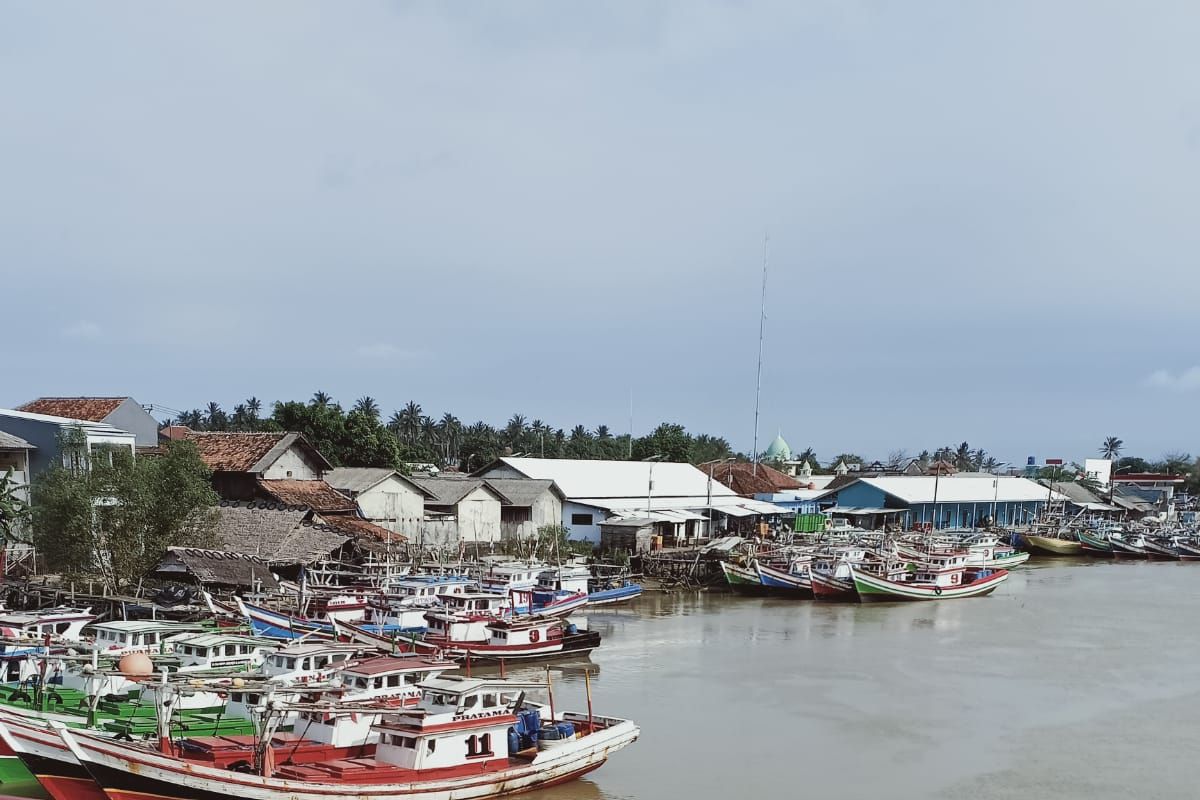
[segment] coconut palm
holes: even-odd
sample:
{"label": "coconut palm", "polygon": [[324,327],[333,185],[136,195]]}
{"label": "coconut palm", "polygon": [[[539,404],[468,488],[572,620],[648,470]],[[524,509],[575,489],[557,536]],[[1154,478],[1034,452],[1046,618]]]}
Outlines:
{"label": "coconut palm", "polygon": [[421,416],[419,426],[419,434],[421,442],[424,446],[432,450],[436,449],[440,439],[438,425],[430,416]]}
{"label": "coconut palm", "polygon": [[442,417],[438,424],[440,432],[445,460],[449,461],[452,455],[458,452],[462,434],[462,424],[460,420],[448,411]]}
{"label": "coconut palm", "polygon": [[314,393],[312,400],[312,405],[320,407],[325,407],[331,404],[332,400],[331,396],[321,390]]}
{"label": "coconut palm", "polygon": [[409,401],[399,413],[399,431],[401,436],[408,444],[412,445],[416,443],[421,429],[422,407],[414,401]]}
{"label": "coconut palm", "polygon": [[246,400],[245,405],[247,410],[249,423],[252,430],[256,430],[262,407],[261,401],[256,396],[252,396]]}
{"label": "coconut palm", "polygon": [[612,435],[609,426],[601,424],[597,426],[595,433],[596,438],[601,441],[606,441],[612,438]]}
{"label": "coconut palm", "polygon": [[381,412],[378,404],[375,399],[369,396],[363,396],[356,401],[353,410],[358,412],[366,416],[371,419],[378,419]]}
{"label": "coconut palm", "polygon": [[509,446],[516,447],[519,440],[526,430],[526,418],[520,414],[514,414],[508,422],[504,430],[506,442]]}
{"label": "coconut palm", "polygon": [[209,430],[217,431],[221,431],[226,429],[228,422],[228,417],[219,404],[215,402],[211,402],[207,405],[205,423]]}
{"label": "coconut palm", "polygon": [[1106,459],[1113,460],[1118,459],[1123,447],[1123,440],[1114,436],[1109,436],[1104,439],[1099,451]]}

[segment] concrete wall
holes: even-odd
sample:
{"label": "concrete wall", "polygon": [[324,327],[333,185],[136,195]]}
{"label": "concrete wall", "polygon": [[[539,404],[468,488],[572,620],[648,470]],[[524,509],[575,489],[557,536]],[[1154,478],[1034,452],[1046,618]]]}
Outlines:
{"label": "concrete wall", "polygon": [[[63,463],[58,440],[60,432],[64,432],[64,427],[60,423],[0,416],[0,429],[23,439],[33,445],[36,449],[30,452],[30,472],[32,477],[49,468]],[[89,448],[104,443],[128,446],[133,451],[134,439],[121,435],[101,435],[87,434]]]}
{"label": "concrete wall", "polygon": [[[603,510],[592,506],[584,505],[568,500],[562,503],[562,523],[568,530],[568,539],[585,540],[590,542],[594,545],[599,546],[601,539],[600,524],[606,520],[608,514]],[[589,515],[593,518],[590,525],[572,523],[572,517],[576,515]]]}
{"label": "concrete wall", "polygon": [[121,405],[107,416],[103,421],[120,429],[134,434],[136,446],[156,446],[158,442],[158,422],[135,401],[127,398]]}
{"label": "concrete wall", "polygon": [[423,519],[424,496],[400,479],[392,477],[361,493],[355,498],[363,516],[372,522],[393,531],[408,535],[407,530]]}
{"label": "concrete wall", "polygon": [[538,529],[545,526],[562,524],[562,502],[554,492],[547,490],[539,495],[530,508],[530,520],[518,523],[503,523],[502,533],[503,539],[518,538],[532,538],[536,536]]}
{"label": "concrete wall", "polygon": [[461,499],[456,508],[460,538],[467,542],[487,542],[500,541],[502,537],[500,517],[501,501],[481,485]]}
{"label": "concrete wall", "polygon": [[308,460],[299,447],[293,446],[283,453],[263,474],[263,478],[270,479],[321,480],[322,474],[316,464]]}

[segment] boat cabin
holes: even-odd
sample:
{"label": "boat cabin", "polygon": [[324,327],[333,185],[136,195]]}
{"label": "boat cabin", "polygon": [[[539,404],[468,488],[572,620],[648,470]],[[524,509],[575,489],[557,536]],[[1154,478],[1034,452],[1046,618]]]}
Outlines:
{"label": "boat cabin", "polygon": [[305,683],[325,678],[333,674],[359,655],[363,649],[359,645],[324,642],[295,644],[276,651],[265,658],[263,672],[271,681],[281,683]]}
{"label": "boat cabin", "polygon": [[428,575],[416,576],[411,575],[391,581],[384,589],[389,603],[411,605],[432,605],[438,603],[440,595],[458,595],[466,593],[476,585],[474,579],[464,576],[442,576]]}
{"label": "boat cabin", "polygon": [[590,571],[587,567],[578,565],[565,565],[544,570],[539,573],[537,587],[538,591],[563,591],[573,593],[587,593],[589,589],[589,582],[592,576]]}
{"label": "boat cabin", "polygon": [[408,769],[419,770],[442,769],[507,760],[510,755],[508,730],[517,722],[517,703],[522,702],[524,688],[541,688],[543,684],[516,684],[507,681],[448,677],[440,677],[422,683],[423,695],[416,708],[403,710],[375,727],[380,737],[376,753],[377,761]]}
{"label": "boat cabin", "polygon": [[207,633],[194,636],[185,636],[175,641],[175,653],[181,662],[180,671],[228,670],[233,669],[256,669],[262,666],[267,656],[279,649],[280,643],[268,639],[231,634]]}
{"label": "boat cabin", "polygon": [[89,628],[94,637],[92,641],[82,643],[82,649],[94,649],[110,655],[119,655],[136,652],[155,654],[172,653],[177,639],[205,631],[204,627],[195,624],[148,620],[135,621],[116,621],[96,623]]}
{"label": "boat cabin", "polygon": [[96,620],[90,608],[59,607],[34,612],[22,613],[10,612],[0,616],[0,634],[15,638],[31,638],[42,639],[49,635],[56,641],[75,642],[82,641],[83,628]]}
{"label": "boat cabin", "polygon": [[531,590],[537,585],[539,574],[547,567],[543,564],[534,564],[515,562],[505,562],[492,565],[479,575],[478,582],[481,588],[486,592],[505,594],[514,590]]}
{"label": "boat cabin", "polygon": [[[321,698],[333,701],[332,705],[299,712],[298,719],[308,739],[337,747],[346,747],[377,743],[379,736],[373,729],[384,713],[391,713],[397,709],[416,705],[422,696],[421,683],[437,677],[443,672],[457,667],[455,662],[417,656],[380,656],[353,663],[339,672],[334,681],[341,685],[327,691]],[[379,713],[361,710],[337,712],[337,702],[352,703],[359,707],[364,703],[379,704]]]}

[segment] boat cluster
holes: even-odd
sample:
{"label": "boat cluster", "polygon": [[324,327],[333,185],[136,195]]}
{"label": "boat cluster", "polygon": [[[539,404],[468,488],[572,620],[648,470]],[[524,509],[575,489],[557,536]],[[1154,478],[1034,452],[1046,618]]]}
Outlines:
{"label": "boat cluster", "polygon": [[1035,552],[1050,555],[1086,555],[1102,557],[1153,559],[1160,560],[1200,560],[1200,527],[1170,526],[1100,522],[1091,523],[1075,522],[1061,525],[1043,525],[1020,531],[1018,535],[1026,547]]}
{"label": "boat cluster", "polygon": [[[587,654],[600,638],[567,615],[588,605],[634,597],[641,590],[623,580],[597,584],[572,566],[494,564],[484,575],[395,574],[365,587],[306,586],[292,604],[310,613],[285,612],[269,603],[204,597],[210,613],[197,620],[99,620],[87,608],[57,608],[0,615],[0,782],[37,779],[55,800],[125,800],[154,797],[206,800],[217,796],[283,800],[308,800],[344,796],[382,800],[483,798],[555,784],[585,774],[638,737],[638,727],[630,720],[593,715],[589,691],[587,713],[555,710],[549,670],[544,682],[515,682],[504,678],[504,663]],[[474,662],[499,661],[500,678],[470,677]],[[534,691],[549,695],[549,705],[530,699]],[[466,675],[451,674],[465,664]]]}
{"label": "boat cluster", "polygon": [[857,530],[834,534],[824,532],[782,547],[759,547],[721,565],[730,589],[738,593],[783,595],[803,599],[840,602],[865,602],[954,599],[989,594],[1007,578],[1008,570],[1028,561],[1029,554],[1004,543],[995,532],[939,530],[936,534],[923,533],[894,534]]}

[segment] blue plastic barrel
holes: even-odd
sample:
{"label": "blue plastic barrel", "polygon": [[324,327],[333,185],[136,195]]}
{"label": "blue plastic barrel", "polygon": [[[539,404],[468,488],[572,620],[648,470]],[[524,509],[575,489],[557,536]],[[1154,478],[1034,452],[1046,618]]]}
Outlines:
{"label": "blue plastic barrel", "polygon": [[560,739],[569,739],[574,738],[575,733],[575,729],[573,724],[569,722],[561,722],[556,725]]}
{"label": "blue plastic barrel", "polygon": [[510,754],[518,752],[523,749],[521,746],[521,736],[514,727],[509,728],[507,736],[508,740],[508,750]]}

